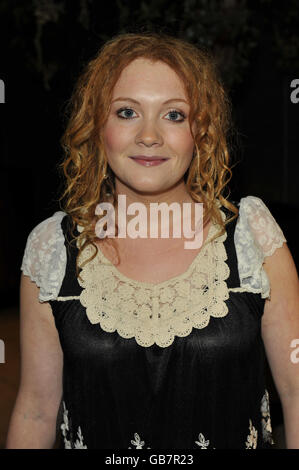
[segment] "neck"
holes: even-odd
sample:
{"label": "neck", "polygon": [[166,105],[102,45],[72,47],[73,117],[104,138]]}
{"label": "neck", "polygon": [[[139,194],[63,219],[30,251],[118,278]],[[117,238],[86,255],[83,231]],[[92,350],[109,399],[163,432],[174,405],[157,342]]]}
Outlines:
{"label": "neck", "polygon": [[125,195],[126,197],[127,205],[137,202],[141,203],[150,208],[150,203],[161,203],[163,202],[169,204],[176,202],[180,204],[184,202],[192,202],[193,200],[188,192],[187,188],[183,179],[172,187],[164,191],[154,192],[145,192],[137,191],[125,185],[116,179],[116,195]]}
{"label": "neck", "polygon": [[[183,180],[175,186],[163,192],[155,193],[149,193],[139,192],[127,187],[120,182],[116,180],[116,204],[115,211],[116,221],[119,225],[119,209],[125,220],[123,220],[127,228],[131,220],[137,218],[142,214],[142,222],[146,223],[147,233],[147,237],[150,237],[151,230],[155,226],[159,239],[166,224],[169,225],[169,238],[173,238],[174,230],[174,226],[178,227],[180,223],[182,237],[184,238],[183,233],[183,224],[186,224],[194,232],[197,220],[195,216],[199,213],[195,211],[195,202],[190,195]],[[153,219],[153,209],[155,204],[163,208],[163,204],[167,209],[173,202],[177,208],[177,212],[165,211],[165,214],[169,213],[169,217],[166,216],[163,221],[160,212],[157,219]],[[138,208],[132,208],[131,215],[127,213],[130,205],[135,203],[141,203],[142,211]],[[191,217],[191,221],[187,222],[189,212]],[[137,225],[136,230],[142,230]],[[187,202],[187,206],[182,205]],[[187,211],[185,208],[189,206]]]}

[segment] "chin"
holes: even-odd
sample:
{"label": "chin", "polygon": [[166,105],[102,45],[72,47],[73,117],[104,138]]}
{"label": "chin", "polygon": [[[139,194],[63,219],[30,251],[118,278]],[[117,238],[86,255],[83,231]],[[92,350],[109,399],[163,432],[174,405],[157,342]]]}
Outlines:
{"label": "chin", "polygon": [[149,195],[154,195],[162,193],[166,190],[165,186],[149,185],[135,185],[130,187],[136,192],[144,195],[148,194]]}
{"label": "chin", "polygon": [[146,178],[144,180],[143,178],[135,179],[130,178],[131,182],[130,180],[128,186],[130,186],[132,190],[133,190],[140,193],[149,193],[147,194],[161,193],[166,190],[169,186],[166,182],[159,182],[156,180],[150,180]]}

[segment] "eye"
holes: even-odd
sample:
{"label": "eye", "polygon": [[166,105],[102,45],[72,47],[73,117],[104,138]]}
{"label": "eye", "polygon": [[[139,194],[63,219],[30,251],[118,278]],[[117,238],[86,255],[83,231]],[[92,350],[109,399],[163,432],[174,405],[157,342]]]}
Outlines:
{"label": "eye", "polygon": [[[173,109],[174,110],[170,110],[167,115],[170,115],[171,117],[172,118],[168,120],[170,120],[176,122],[183,122],[185,120],[186,116],[182,111],[180,111]],[[181,119],[177,119],[180,115]]]}
{"label": "eye", "polygon": [[[124,119],[131,119],[135,116],[132,116],[133,112],[134,114],[134,110],[130,108],[120,108],[116,113],[119,118]],[[120,114],[123,113],[123,115]]]}

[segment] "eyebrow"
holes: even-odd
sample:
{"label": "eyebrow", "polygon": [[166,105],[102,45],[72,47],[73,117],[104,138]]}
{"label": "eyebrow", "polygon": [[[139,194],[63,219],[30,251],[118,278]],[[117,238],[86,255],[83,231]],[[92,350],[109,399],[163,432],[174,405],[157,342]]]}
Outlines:
{"label": "eyebrow", "polygon": [[[113,103],[117,101],[130,101],[136,104],[140,105],[140,103],[136,100],[132,98],[126,97],[119,97],[115,99],[111,102]],[[189,104],[186,100],[179,98],[172,98],[161,104],[167,104],[171,102],[184,102],[187,104]]]}

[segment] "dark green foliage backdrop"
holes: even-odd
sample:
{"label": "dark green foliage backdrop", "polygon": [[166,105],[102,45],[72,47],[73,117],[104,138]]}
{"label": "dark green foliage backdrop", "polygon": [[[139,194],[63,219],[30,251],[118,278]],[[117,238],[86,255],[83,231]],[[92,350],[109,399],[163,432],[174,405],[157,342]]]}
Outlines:
{"label": "dark green foliage backdrop", "polygon": [[217,58],[224,80],[229,87],[242,82],[248,68],[254,59],[256,46],[262,40],[264,31],[268,30],[271,36],[276,66],[285,73],[298,71],[299,37],[297,33],[299,22],[298,1],[279,2],[272,0],[247,1],[229,0],[185,0],[174,2],[169,0],[125,1],[117,0],[104,3],[96,0],[47,0],[13,1],[1,1],[0,12],[2,23],[10,34],[8,49],[9,53],[23,58],[25,66],[33,73],[42,74],[45,89],[50,90],[52,81],[58,73],[70,73],[70,65],[76,68],[82,59],[87,60],[98,48],[100,44],[118,32],[137,31],[148,29],[166,32],[211,49]]}

